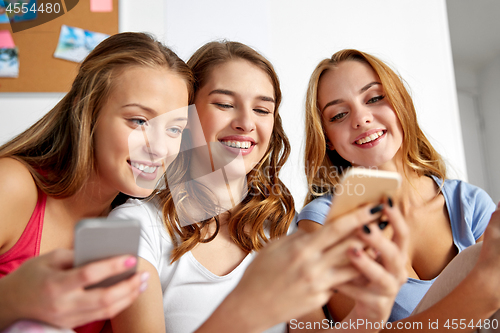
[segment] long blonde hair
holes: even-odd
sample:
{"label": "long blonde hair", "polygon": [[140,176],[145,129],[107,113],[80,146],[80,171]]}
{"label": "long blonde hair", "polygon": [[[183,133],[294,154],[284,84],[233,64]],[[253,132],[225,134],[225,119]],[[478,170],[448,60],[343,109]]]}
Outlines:
{"label": "long blonde hair", "polygon": [[[274,125],[269,145],[264,156],[253,170],[247,174],[248,194],[245,198],[230,214],[228,225],[231,238],[242,250],[247,252],[260,249],[269,240],[264,231],[264,227],[269,228],[270,239],[276,238],[286,233],[295,213],[293,197],[279,178],[279,171],[287,159],[290,153],[290,144],[282,126],[281,118],[278,111],[281,100],[281,93],[279,81],[273,67],[269,61],[253,49],[243,44],[236,42],[225,41],[207,43],[196,51],[189,60],[188,64],[195,77],[195,94],[205,84],[215,67],[232,60],[243,59],[262,69],[269,77],[273,85],[275,102]],[[175,245],[175,249],[172,253],[172,262],[178,259],[198,243],[212,240],[218,232],[218,218],[210,219],[199,224],[194,223],[187,226],[182,226],[179,220],[178,211],[187,209],[181,205],[174,206],[172,195],[168,189],[158,193],[166,227]],[[217,231],[208,239],[204,239],[204,228],[214,220],[217,225]],[[182,157],[173,162],[177,165],[173,171],[186,167],[189,163],[189,156]],[[204,195],[198,195],[193,199],[199,201],[203,207]],[[187,188],[183,193],[186,197],[194,194]],[[207,209],[215,210],[216,206]],[[173,163],[168,169],[174,168]]]}
{"label": "long blonde hair", "polygon": [[335,151],[327,150],[326,133],[323,126],[322,117],[317,98],[319,81],[325,72],[333,69],[344,61],[357,61],[369,65],[379,77],[387,98],[402,125],[403,135],[402,151],[404,164],[416,172],[419,176],[426,175],[433,175],[445,180],[446,174],[446,168],[442,158],[432,146],[418,125],[416,113],[411,97],[404,85],[402,78],[393,71],[389,66],[379,59],[369,54],[354,49],[346,49],[336,53],[329,59],[325,59],[320,62],[312,73],[308,86],[305,109],[306,115],[305,171],[308,184],[308,194],[305,200],[305,205],[317,197],[331,192],[338,183],[343,171],[351,165]]}
{"label": "long blonde hair", "polygon": [[41,119],[25,131],[0,148],[0,157],[12,157],[22,162],[30,171],[38,187],[48,195],[60,198],[68,197],[74,194],[84,185],[95,166],[93,136],[100,109],[108,98],[114,82],[126,66],[166,67],[183,78],[191,95],[194,78],[189,68],[176,54],[149,35],[142,33],[121,33],[112,36],[100,43],[87,57],[81,65],[70,90],[60,102]]}

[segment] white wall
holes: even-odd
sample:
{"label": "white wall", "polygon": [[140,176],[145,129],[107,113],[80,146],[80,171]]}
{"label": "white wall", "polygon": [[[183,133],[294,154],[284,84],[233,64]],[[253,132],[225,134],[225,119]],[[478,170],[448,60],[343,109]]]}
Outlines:
{"label": "white wall", "polygon": [[[120,11],[120,31],[150,31],[162,38],[185,59],[197,48],[206,42],[219,37],[240,41],[255,47],[273,62],[281,79],[284,98],[281,111],[286,131],[291,140],[293,152],[282,176],[294,195],[299,211],[306,191],[302,167],[304,126],[303,121],[303,104],[308,78],[316,64],[322,59],[343,48],[358,48],[376,55],[392,64],[407,81],[412,90],[421,126],[439,151],[446,159],[451,170],[451,175],[466,179],[466,170],[452,64],[445,0],[386,0],[382,1],[364,0],[319,0],[312,2],[286,0],[241,2],[226,0],[211,1],[195,0],[144,0],[139,7],[136,2],[122,0]],[[9,122],[0,124],[0,142],[4,142],[16,132],[29,125],[61,97],[53,94],[0,94],[0,113],[15,120],[15,129]]]}
{"label": "white wall", "polygon": [[481,110],[486,120],[484,126],[485,152],[485,159],[487,166],[488,178],[490,182],[490,194],[496,203],[500,200],[500,178],[499,174],[500,156],[498,146],[498,127],[500,123],[500,111],[499,103],[500,81],[500,56],[497,57],[481,69],[478,76],[478,82]]}
{"label": "white wall", "polygon": [[466,162],[468,173],[468,181],[473,184],[482,188],[491,194],[490,185],[485,158],[485,140],[484,136],[485,124],[485,119],[480,107],[480,98],[478,84],[478,76],[475,70],[464,66],[455,65],[455,71],[458,99],[461,120],[461,124]]}
{"label": "white wall", "polygon": [[27,128],[51,109],[64,95],[63,93],[0,93],[0,116],[3,120],[0,123],[0,144],[4,143]]}

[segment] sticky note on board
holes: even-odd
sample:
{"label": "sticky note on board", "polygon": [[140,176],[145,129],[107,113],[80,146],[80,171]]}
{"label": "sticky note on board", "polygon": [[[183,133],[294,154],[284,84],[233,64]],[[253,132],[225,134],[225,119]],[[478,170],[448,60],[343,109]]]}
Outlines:
{"label": "sticky note on board", "polygon": [[9,30],[0,30],[0,48],[14,48],[15,46],[13,39]]}
{"label": "sticky note on board", "polygon": [[90,8],[91,12],[112,12],[113,8],[113,1],[111,0],[91,0],[90,3]]}

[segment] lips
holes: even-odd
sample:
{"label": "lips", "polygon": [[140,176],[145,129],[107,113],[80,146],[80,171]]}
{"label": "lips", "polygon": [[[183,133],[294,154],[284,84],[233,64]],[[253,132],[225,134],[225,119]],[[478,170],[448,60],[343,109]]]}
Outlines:
{"label": "lips", "polygon": [[385,135],[386,131],[387,130],[376,129],[375,130],[371,130],[367,132],[366,132],[359,136],[354,140],[353,144],[360,146],[375,142]]}
{"label": "lips", "polygon": [[129,160],[128,162],[131,167],[134,174],[135,175],[142,178],[146,180],[152,180],[156,179],[158,170],[161,165],[160,163],[154,163],[142,161],[131,161]]}
{"label": "lips", "polygon": [[219,141],[223,144],[229,147],[236,148],[247,149],[251,147],[252,143],[249,141]]}
{"label": "lips", "polygon": [[136,168],[145,173],[149,173],[149,174],[154,172],[157,170],[158,166],[152,166],[146,165],[139,163],[135,162],[131,162],[132,167]]}
{"label": "lips", "polygon": [[246,155],[250,153],[253,149],[253,147],[257,144],[253,138],[245,136],[227,136],[218,140],[223,146],[225,148],[229,151],[234,154],[239,154]]}

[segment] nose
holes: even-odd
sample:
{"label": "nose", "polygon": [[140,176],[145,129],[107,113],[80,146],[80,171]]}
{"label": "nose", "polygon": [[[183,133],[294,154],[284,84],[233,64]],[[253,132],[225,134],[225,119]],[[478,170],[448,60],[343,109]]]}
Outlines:
{"label": "nose", "polygon": [[155,127],[157,128],[152,128],[146,131],[143,131],[144,137],[144,141],[143,150],[149,154],[151,161],[157,161],[165,158],[168,154],[168,137],[160,127],[160,126]]}
{"label": "nose", "polygon": [[249,107],[242,107],[235,110],[234,114],[234,118],[231,123],[232,128],[238,131],[249,133],[255,130],[255,126],[254,111]]}
{"label": "nose", "polygon": [[367,124],[371,123],[373,120],[373,115],[371,111],[366,105],[362,104],[356,104],[351,107],[351,112],[352,114],[351,119],[352,123],[352,127],[356,129]]}

